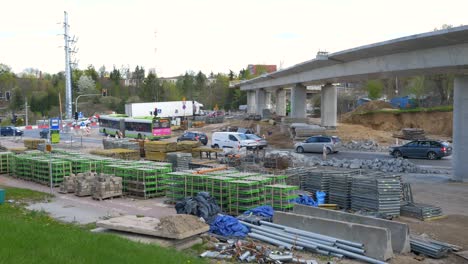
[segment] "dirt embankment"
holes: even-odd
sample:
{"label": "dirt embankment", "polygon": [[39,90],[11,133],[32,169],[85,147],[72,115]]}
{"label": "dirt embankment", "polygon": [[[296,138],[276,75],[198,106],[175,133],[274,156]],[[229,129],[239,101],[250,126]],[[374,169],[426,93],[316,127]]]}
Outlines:
{"label": "dirt embankment", "polygon": [[427,134],[440,135],[450,137],[452,136],[453,112],[429,112],[407,113],[389,113],[381,112],[379,113],[355,114],[345,116],[341,122],[345,123],[358,124],[378,130],[391,131],[398,131],[404,128],[423,128]]}

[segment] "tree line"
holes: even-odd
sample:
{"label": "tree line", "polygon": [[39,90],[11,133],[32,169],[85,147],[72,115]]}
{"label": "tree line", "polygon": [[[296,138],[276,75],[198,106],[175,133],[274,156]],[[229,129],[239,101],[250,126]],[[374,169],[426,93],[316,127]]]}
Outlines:
{"label": "tree line", "polygon": [[[72,68],[72,80],[73,104],[77,96],[85,94],[95,94],[100,96],[92,96],[81,99],[78,104],[82,110],[88,116],[98,112],[114,111],[118,113],[124,113],[124,106],[128,103],[159,101],[177,101],[183,99],[197,101],[205,105],[205,109],[213,109],[216,105],[219,109],[230,110],[238,109],[239,105],[246,104],[246,93],[237,89],[228,88],[231,81],[256,77],[264,72],[259,72],[256,76],[252,76],[244,68],[237,74],[231,70],[227,73],[220,73],[186,72],[182,75],[170,79],[157,76],[155,72],[147,72],[145,68],[137,65],[133,71],[125,67],[119,68],[114,67],[109,71],[103,66],[96,70],[93,64],[84,69]],[[15,114],[24,115],[26,100],[29,106],[30,120],[63,115],[65,100],[65,76],[63,71],[54,74],[44,73],[37,69],[27,69],[20,73],[14,73],[8,65],[0,63],[0,101],[3,107],[3,117],[11,113]]]}

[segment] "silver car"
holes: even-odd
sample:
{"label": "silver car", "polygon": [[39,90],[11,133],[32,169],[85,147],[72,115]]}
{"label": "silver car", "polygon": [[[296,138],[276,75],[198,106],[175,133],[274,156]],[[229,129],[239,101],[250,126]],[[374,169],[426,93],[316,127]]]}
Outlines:
{"label": "silver car", "polygon": [[267,143],[266,139],[265,139],[254,134],[245,134],[248,139],[255,140],[257,142],[259,150],[267,147],[268,145],[268,141]]}
{"label": "silver car", "polygon": [[338,137],[334,136],[312,136],[302,142],[296,143],[294,148],[296,152],[300,153],[307,152],[318,152],[322,153],[325,147],[326,154],[337,153],[341,147],[341,141]]}

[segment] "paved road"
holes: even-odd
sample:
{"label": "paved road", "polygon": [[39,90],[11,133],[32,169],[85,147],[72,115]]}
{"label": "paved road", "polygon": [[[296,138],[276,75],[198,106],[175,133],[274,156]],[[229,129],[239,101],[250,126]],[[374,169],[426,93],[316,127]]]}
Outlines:
{"label": "paved road", "polygon": [[[82,139],[83,144],[84,143],[94,143],[101,144],[102,142],[102,137],[100,137],[84,136],[82,137],[72,132],[68,133],[61,133],[60,138],[62,143],[63,142],[69,142],[71,141],[80,143]],[[40,138],[40,137],[39,133],[40,129],[34,129],[30,130],[24,130],[24,137],[29,138]]]}
{"label": "paved road", "polygon": [[[392,159],[394,158],[385,152],[371,152],[349,151],[339,151],[341,152],[329,155],[329,157],[340,159],[359,159],[370,160],[378,158],[379,159]],[[452,167],[452,161],[451,157],[445,157],[440,160],[415,159],[408,159],[412,162],[417,165],[424,166],[450,168]],[[320,158],[322,157],[322,153],[305,153],[302,155],[311,156],[316,156]]]}

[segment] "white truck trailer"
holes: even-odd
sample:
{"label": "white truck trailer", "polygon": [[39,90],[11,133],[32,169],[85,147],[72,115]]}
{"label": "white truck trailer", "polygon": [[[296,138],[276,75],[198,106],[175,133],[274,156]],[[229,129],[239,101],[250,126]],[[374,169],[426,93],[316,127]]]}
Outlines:
{"label": "white truck trailer", "polygon": [[157,102],[137,103],[125,104],[125,114],[131,117],[152,116],[154,112],[156,108],[158,112],[158,117],[182,117],[187,116],[200,115],[203,111],[203,104],[196,101],[192,102],[193,101],[171,101],[167,102]]}

